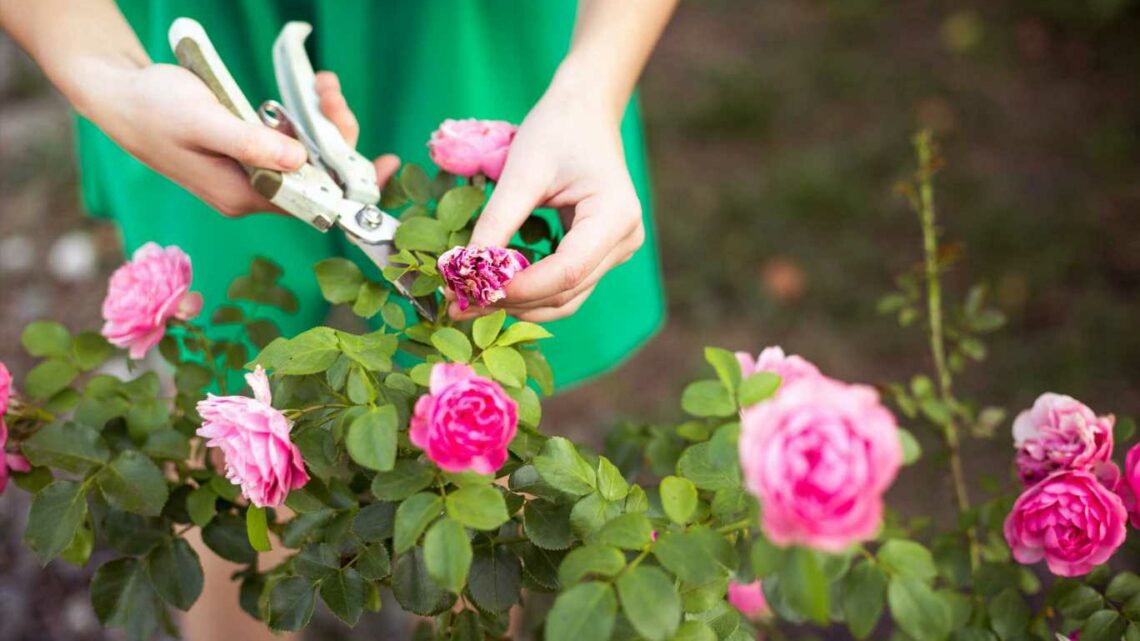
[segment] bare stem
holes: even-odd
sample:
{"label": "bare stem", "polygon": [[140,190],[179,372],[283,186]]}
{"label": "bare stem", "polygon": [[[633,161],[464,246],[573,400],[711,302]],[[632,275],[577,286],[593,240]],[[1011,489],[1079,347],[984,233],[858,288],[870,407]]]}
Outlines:
{"label": "bare stem", "polygon": [[[952,373],[947,364],[943,324],[943,314],[936,220],[932,179],[935,169],[932,137],[928,130],[923,130],[913,139],[919,163],[917,184],[918,190],[917,210],[922,228],[930,346],[938,381],[937,392],[939,399],[948,407],[948,418],[942,426],[943,435],[948,451],[956,502],[959,512],[966,513],[972,508],[962,463],[960,448],[959,426],[951,408],[953,402]],[[980,550],[976,530],[970,526],[967,533],[972,568],[980,564]]]}

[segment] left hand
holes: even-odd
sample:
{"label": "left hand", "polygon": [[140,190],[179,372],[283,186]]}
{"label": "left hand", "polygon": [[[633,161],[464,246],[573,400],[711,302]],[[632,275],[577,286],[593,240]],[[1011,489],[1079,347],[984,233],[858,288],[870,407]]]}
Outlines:
{"label": "left hand", "polygon": [[[627,170],[619,128],[620,118],[611,105],[593,97],[596,93],[562,83],[551,88],[526,117],[513,140],[502,175],[474,229],[470,245],[504,247],[536,207],[556,207],[568,231],[555,253],[519,273],[506,288],[506,297],[497,307],[520,319],[535,322],[550,321],[573,314],[581,306],[607,271],[629,259],[645,240],[641,206]],[[448,310],[453,319],[466,319],[494,311],[490,308],[472,307],[462,312],[453,301]]]}

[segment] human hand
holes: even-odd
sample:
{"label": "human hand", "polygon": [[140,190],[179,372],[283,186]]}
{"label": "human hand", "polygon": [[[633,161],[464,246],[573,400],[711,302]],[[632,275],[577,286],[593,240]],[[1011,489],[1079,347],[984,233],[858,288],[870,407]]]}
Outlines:
{"label": "human hand", "polygon": [[[79,108],[129,153],[189,191],[226,216],[239,216],[256,212],[283,212],[254,190],[238,163],[282,171],[297,170],[308,158],[301,142],[260,124],[249,123],[230,113],[196,75],[176,65],[155,64],[136,68],[115,68],[91,77],[92,86]],[[322,110],[351,146],[355,146],[359,133],[358,123],[342,95],[336,74],[320,71],[315,82]],[[381,187],[399,167],[399,159],[387,154],[374,161]]]}
{"label": "human hand", "polygon": [[[512,143],[500,181],[476,224],[470,244],[474,246],[505,246],[536,207],[556,207],[568,232],[555,253],[519,273],[506,288],[506,297],[497,307],[523,320],[535,322],[554,320],[574,313],[592,292],[600,278],[612,268],[628,260],[644,241],[645,234],[640,204],[626,166],[617,116],[612,106],[570,83],[553,84],[521,125]],[[453,301],[448,312],[455,319],[471,318],[494,310],[473,306],[462,312]]]}

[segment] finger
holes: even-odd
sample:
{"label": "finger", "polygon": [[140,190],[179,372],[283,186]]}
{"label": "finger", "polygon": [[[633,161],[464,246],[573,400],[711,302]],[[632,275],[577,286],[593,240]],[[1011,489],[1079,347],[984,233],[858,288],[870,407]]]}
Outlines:
{"label": "finger", "polygon": [[601,262],[575,287],[546,297],[530,301],[515,301],[508,296],[499,306],[514,314],[527,310],[531,310],[546,307],[560,307],[576,297],[585,290],[594,288],[604,275],[617,266],[627,261],[631,256],[636,247],[632,242],[631,236],[627,236],[605,256]]}
{"label": "finger", "polygon": [[577,312],[593,292],[594,287],[590,287],[573,298],[563,305],[555,307],[546,307],[523,311],[513,315],[520,320],[539,323],[552,321],[567,317]]}
{"label": "finger", "polygon": [[505,247],[522,224],[539,205],[544,198],[544,190],[543,183],[524,171],[515,168],[521,165],[511,165],[509,159],[499,183],[492,193],[489,201],[477,220],[469,244],[478,247]]}
{"label": "finger", "polygon": [[197,168],[191,184],[208,186],[202,191],[195,190],[195,194],[224,216],[231,217],[238,217],[253,213],[264,212],[287,215],[285,211],[273,204],[253,189],[245,172],[228,158],[197,153],[195,157],[188,158],[183,166]]}
{"label": "finger", "polygon": [[250,123],[236,117],[218,103],[215,108],[203,109],[196,121],[191,134],[193,144],[206,151],[228,157],[249,166],[285,171],[294,171],[307,160],[307,152],[300,142],[261,124]]}
{"label": "finger", "polygon": [[359,123],[342,93],[339,79],[335,73],[328,71],[317,72],[315,86],[319,99],[319,104],[322,112],[337,128],[350,147],[355,147],[359,137]]}
{"label": "finger", "polygon": [[380,188],[383,189],[392,176],[399,170],[401,163],[400,158],[393,154],[384,154],[373,161],[377,176],[377,182]]}

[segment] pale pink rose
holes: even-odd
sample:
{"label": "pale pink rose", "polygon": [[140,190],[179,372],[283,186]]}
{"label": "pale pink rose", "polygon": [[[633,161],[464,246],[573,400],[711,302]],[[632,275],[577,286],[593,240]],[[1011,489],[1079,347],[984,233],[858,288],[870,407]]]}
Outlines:
{"label": "pale pink rose", "polygon": [[740,583],[733,580],[728,583],[727,598],[730,603],[747,618],[751,620],[757,620],[769,616],[771,612],[762,589],[761,581],[757,580],[750,583]]}
{"label": "pale pink rose", "polygon": [[446,119],[433,134],[428,143],[431,158],[441,169],[456,175],[471,177],[481,173],[491,180],[497,181],[501,175],[507,156],[509,147],[518,128],[506,121],[472,119],[459,120]]}
{"label": "pale pink rose", "polygon": [[1112,457],[1114,416],[1110,415],[1099,417],[1087,406],[1068,396],[1046,392],[1038,398],[1031,409],[1021,412],[1014,421],[1012,429],[1016,453],[1016,463],[1019,476],[1026,486],[1033,485],[1057,470],[1091,470],[1099,463],[1109,462]]}
{"label": "pale pink rose", "polygon": [[1140,442],[1131,448],[1126,456],[1122,482],[1121,492],[1130,514],[1133,527],[1140,528]]}
{"label": "pale pink rose", "polygon": [[177,246],[163,248],[154,243],[148,243],[137,249],[130,261],[117,269],[110,279],[108,292],[102,306],[102,314],[105,320],[101,333],[113,345],[129,349],[130,358],[140,359],[164,337],[167,323],[171,318],[190,320],[200,313],[202,305],[201,294],[189,291],[192,278],[191,259]]}
{"label": "pale pink rose", "polygon": [[466,310],[472,302],[482,308],[506,298],[505,288],[517,273],[529,266],[529,262],[524,255],[514,249],[494,247],[479,248],[458,246],[450,249],[439,257],[437,264],[440,274],[448,288],[456,294],[456,299],[461,310]]}
{"label": "pale pink rose", "polygon": [[736,352],[735,355],[740,365],[744,377],[759,372],[769,372],[779,375],[783,380],[782,385],[787,385],[802,378],[822,376],[821,372],[814,364],[798,355],[787,356],[780,346],[772,346],[764,349],[755,359],[747,352]]}
{"label": "pale pink rose", "polygon": [[240,485],[243,495],[257,507],[274,507],[282,504],[291,490],[303,487],[309,480],[300,451],[290,438],[291,422],[279,411],[272,407],[269,383],[265,371],[259,366],[244,377],[254,392],[254,398],[239,396],[216,396],[209,394],[207,399],[197,403],[197,409],[204,422],[196,433],[207,440],[207,446],[221,448],[225,461],[226,478],[236,485]]}
{"label": "pale pink rose", "polygon": [[430,380],[430,393],[418,399],[410,425],[409,437],[412,443],[426,452],[428,457],[442,469],[451,472],[474,471],[481,474],[489,474],[498,470],[506,461],[508,445],[517,432],[517,405],[496,382],[476,375],[472,368],[464,364],[440,363],[432,368]]}
{"label": "pale pink rose", "polygon": [[1051,572],[1056,575],[1070,577],[1087,574],[1096,566],[1107,562],[1125,539],[1127,514],[1121,498],[1102,485],[1091,472],[1080,470],[1058,471],[1024,491],[1015,503],[1004,525],[1004,534],[1016,560],[1023,564],[1033,564],[1044,558]]}
{"label": "pale pink rose", "polygon": [[759,499],[762,510],[761,526],[770,540],[778,545],[798,545],[839,553],[853,543],[873,538],[880,525],[883,508],[882,496],[894,480],[903,458],[895,417],[881,404],[878,393],[869,386],[847,384],[820,376],[808,376],[786,386],[773,398],[741,412],[742,428],[738,446],[746,488]]}

